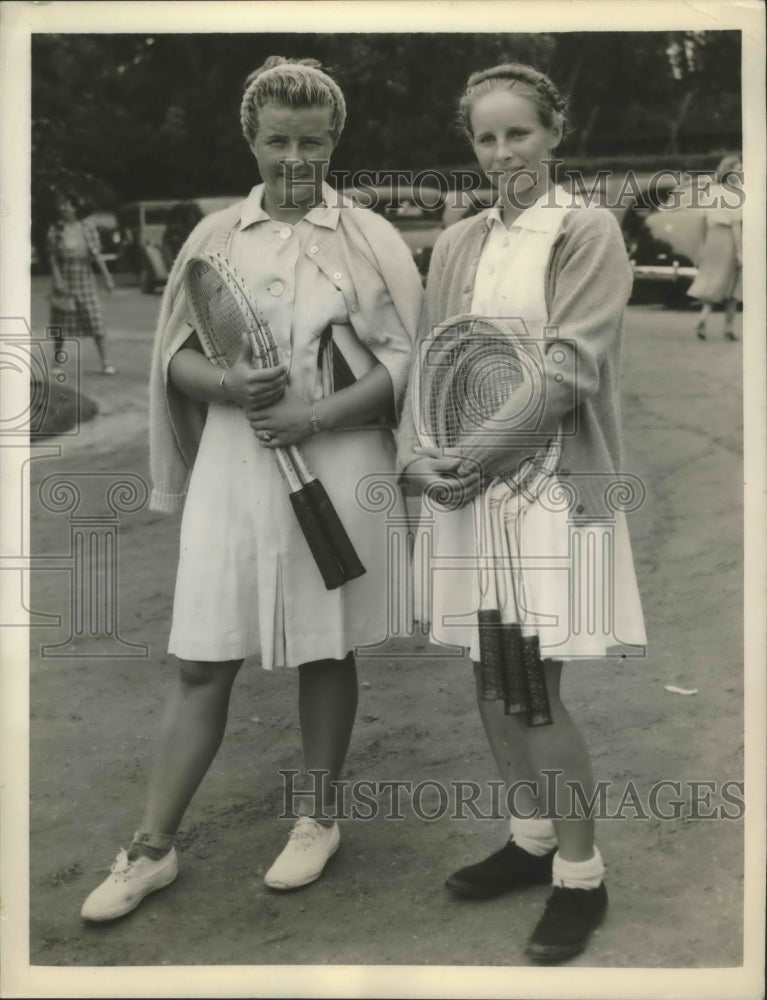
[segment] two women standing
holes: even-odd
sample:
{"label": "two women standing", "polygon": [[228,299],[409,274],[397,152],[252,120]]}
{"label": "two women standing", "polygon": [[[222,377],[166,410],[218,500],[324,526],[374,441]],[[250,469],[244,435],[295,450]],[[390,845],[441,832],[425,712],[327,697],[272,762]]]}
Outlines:
{"label": "two women standing", "polygon": [[[145,895],[173,881],[178,869],[172,841],[182,815],[221,743],[232,684],[244,657],[260,651],[263,666],[297,665],[305,767],[327,772],[320,805],[331,808],[357,709],[353,647],[385,637],[385,527],[354,504],[354,486],[363,475],[395,470],[393,439],[387,430],[351,429],[402,406],[420,303],[420,285],[407,249],[387,223],[371,212],[347,206],[323,181],[343,124],[346,108],[339,88],[317,65],[269,60],[247,83],[240,116],[263,180],[242,203],[203,221],[188,239],[172,272],[161,310],[152,376],[152,465],[155,508],[174,510],[186,495],[170,647],[182,664],[166,714],[144,816],[129,851],[119,854],[110,876],[83,904],[85,919],[106,921],[133,910]],[[547,76],[514,63],[472,75],[460,106],[480,166],[500,187],[495,207],[444,232],[434,248],[420,335],[448,317],[462,312],[521,319],[533,337],[556,325],[563,358],[544,352],[540,433],[552,433],[572,415],[575,432],[565,439],[559,475],[571,474],[582,490],[581,521],[600,516],[599,491],[619,467],[618,369],[623,315],[632,279],[620,232],[608,211],[574,208],[549,177],[546,162],[566,127],[564,102]],[[527,782],[529,795],[511,824],[511,839],[496,854],[449,877],[448,888],[461,895],[490,896],[533,882],[555,882],[548,906],[527,947],[533,961],[558,962],[581,951],[607,907],[602,858],[594,845],[592,819],[542,819],[535,787],[543,770],[555,769],[590,797],[594,782],[586,745],[558,695],[563,661],[608,655],[605,641],[570,636],[566,595],[541,580],[531,587],[532,612],[558,614],[562,627],[552,636],[540,635],[554,724],[536,730],[504,712],[503,702],[480,701],[481,718],[498,767],[507,784]],[[225,377],[200,353],[184,298],[182,272],[189,255],[202,248],[221,249],[248,281],[282,348],[284,365],[256,373],[243,358]],[[325,591],[286,500],[268,450],[299,441],[326,486],[369,573],[334,592]],[[409,394],[399,417],[397,468],[412,488],[461,487],[455,507],[435,514],[438,552],[460,555],[473,550],[467,501],[487,484],[486,470],[419,449]],[[272,889],[289,889],[314,880],[339,844],[339,828],[318,811],[299,820],[265,881]],[[317,357],[327,327],[342,327],[370,352],[370,368],[351,388],[325,396]],[[476,624],[444,630],[447,616],[476,612],[476,592],[435,578],[431,616],[433,640],[461,644],[477,660]],[[625,521],[617,517],[615,598],[622,641],[642,644],[644,632]],[[523,544],[559,557],[567,543],[568,519],[537,507],[528,518]],[[527,445],[512,434],[504,444],[512,465],[527,457]]]}

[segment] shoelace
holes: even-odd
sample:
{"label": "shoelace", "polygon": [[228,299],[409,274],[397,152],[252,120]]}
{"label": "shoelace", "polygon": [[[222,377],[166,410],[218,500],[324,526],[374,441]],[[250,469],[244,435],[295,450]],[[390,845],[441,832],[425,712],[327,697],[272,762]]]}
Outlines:
{"label": "shoelace", "polygon": [[309,817],[301,817],[291,831],[289,837],[289,841],[312,841],[317,837],[317,832],[316,828],[325,833],[329,833],[332,828],[326,828],[316,822]]}
{"label": "shoelace", "polygon": [[129,860],[127,852],[122,847],[120,850],[116,858],[111,867],[110,872],[114,875],[125,877],[135,862]]}

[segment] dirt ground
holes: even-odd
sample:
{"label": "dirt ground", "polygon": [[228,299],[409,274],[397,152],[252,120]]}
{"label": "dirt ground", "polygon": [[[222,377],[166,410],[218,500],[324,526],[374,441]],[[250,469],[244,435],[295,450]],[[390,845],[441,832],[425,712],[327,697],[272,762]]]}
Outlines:
{"label": "dirt ground", "polygon": [[[83,896],[100,881],[120,845],[126,846],[140,814],[155,729],[175,667],[166,652],[180,520],[143,509],[118,516],[118,630],[122,641],[148,646],[148,656],[99,657],[100,636],[83,636],[66,658],[50,647],[67,639],[74,597],[67,559],[54,566],[51,557],[68,554],[72,513],[43,509],[37,490],[51,473],[146,476],[146,378],[152,323],[159,300],[125,287],[107,303],[117,378],[98,376],[91,344],[84,344],[83,388],[101,410],[76,436],[46,441],[62,453],[31,462],[32,546],[43,567],[32,575],[32,610],[63,618],[33,629],[31,661],[31,963],[42,966],[278,965],[370,965],[518,966],[527,964],[522,949],[548,894],[542,886],[482,903],[456,901],[442,885],[449,872],[498,848],[507,836],[503,820],[419,818],[404,799],[401,820],[385,819],[387,799],[376,819],[344,822],[340,849],[321,880],[303,891],[279,895],[266,890],[261,877],[283,844],[290,823],[280,819],[281,768],[300,768],[294,672],[266,673],[255,660],[246,662],[236,684],[225,743],[185,818],[180,837],[181,877],[127,918],[108,926],[86,926],[78,916]],[[741,344],[693,340],[693,314],[648,306],[631,307],[624,363],[625,467],[646,481],[648,500],[630,521],[650,643],[646,660],[575,664],[565,672],[565,698],[586,735],[600,780],[610,780],[613,812],[630,779],[645,806],[653,784],[665,779],[682,783],[683,817],[632,819],[636,811],[598,822],[597,837],[607,864],[611,909],[588,950],[571,965],[610,968],[730,967],[742,964],[743,820],[693,818],[689,781],[712,782],[714,789],[698,810],[707,814],[722,805],[722,785],[743,778]],[[479,722],[467,661],[431,655],[423,638],[399,638],[381,658],[359,660],[360,705],[346,772],[348,780],[487,781],[496,778]],[[33,305],[35,330],[45,322],[41,283],[36,282]],[[666,683],[699,691],[691,697],[668,692]]]}

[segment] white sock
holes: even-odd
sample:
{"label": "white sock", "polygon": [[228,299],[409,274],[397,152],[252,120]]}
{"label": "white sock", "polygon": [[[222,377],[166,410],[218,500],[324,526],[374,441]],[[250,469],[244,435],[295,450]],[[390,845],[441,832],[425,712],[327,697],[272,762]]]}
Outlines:
{"label": "white sock", "polygon": [[510,823],[511,836],[514,842],[522,849],[533,856],[542,856],[554,849],[557,845],[557,840],[552,820],[546,819],[523,819],[512,817]]}
{"label": "white sock", "polygon": [[595,846],[593,857],[589,860],[581,862],[568,861],[561,858],[558,852],[554,855],[552,877],[553,885],[568,888],[592,890],[598,888],[602,882],[605,872],[605,867],[600,851]]}

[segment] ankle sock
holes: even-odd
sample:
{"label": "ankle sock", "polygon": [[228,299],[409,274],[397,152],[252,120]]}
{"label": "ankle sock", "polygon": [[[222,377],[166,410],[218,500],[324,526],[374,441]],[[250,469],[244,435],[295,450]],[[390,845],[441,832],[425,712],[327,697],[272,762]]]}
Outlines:
{"label": "ankle sock", "polygon": [[591,890],[598,888],[604,879],[605,867],[600,851],[595,846],[593,858],[582,862],[567,861],[561,858],[558,852],[553,856],[552,885],[568,888]]}
{"label": "ankle sock", "polygon": [[533,856],[543,856],[557,847],[557,840],[552,820],[546,819],[520,819],[512,816],[510,823],[510,830],[513,841],[522,849]]}
{"label": "ankle sock", "polygon": [[136,831],[128,851],[128,859],[133,861],[142,856],[154,861],[158,861],[168,853],[173,846],[175,835],[162,834],[140,831]]}

